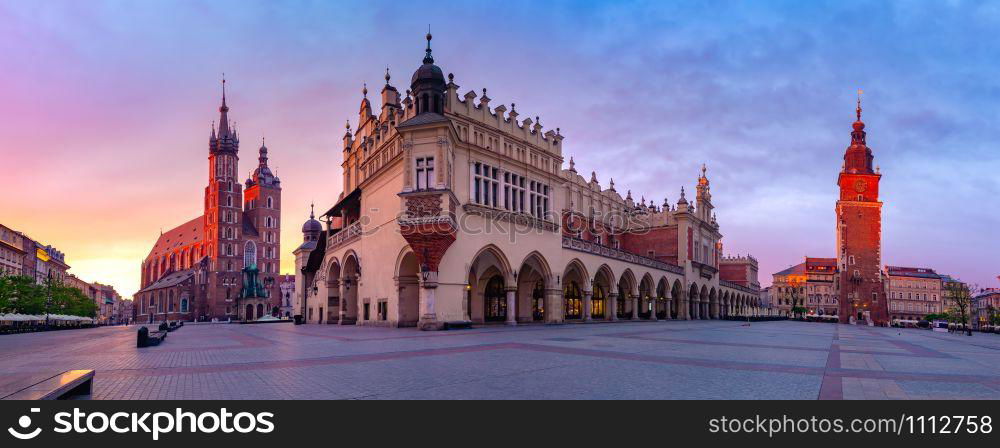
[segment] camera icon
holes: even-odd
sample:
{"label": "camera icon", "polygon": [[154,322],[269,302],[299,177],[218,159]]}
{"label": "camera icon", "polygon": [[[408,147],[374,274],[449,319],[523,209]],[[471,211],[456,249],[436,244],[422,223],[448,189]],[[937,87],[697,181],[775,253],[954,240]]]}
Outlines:
{"label": "camera icon", "polygon": [[[36,428],[32,431],[23,433],[13,427],[9,427],[8,432],[14,437],[21,440],[29,440],[41,433],[42,429],[40,428]],[[18,420],[18,426],[23,430],[27,431],[32,424],[32,418],[28,415],[22,415]],[[40,408],[30,408],[30,413],[36,413],[40,412]]]}

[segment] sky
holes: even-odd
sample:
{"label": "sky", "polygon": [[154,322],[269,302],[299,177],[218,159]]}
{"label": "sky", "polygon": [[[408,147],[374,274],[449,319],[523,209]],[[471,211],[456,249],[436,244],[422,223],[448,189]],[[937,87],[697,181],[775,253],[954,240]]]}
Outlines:
{"label": "sky", "polygon": [[515,103],[522,116],[539,116],[545,128],[562,128],[565,157],[573,156],[581,174],[596,170],[599,181],[650,199],[676,201],[682,184],[691,190],[705,162],[727,254],[753,254],[760,262],[761,284],[771,284],[771,274],[810,257],[834,257],[836,183],[855,113],[856,91],[861,87],[868,142],[882,173],[884,264],[929,267],[981,286],[998,286],[1000,159],[1000,75],[1000,2],[962,1],[501,1],[144,1],[0,0],[0,155],[5,183],[0,191],[0,222],[65,252],[73,273],[88,281],[111,283],[127,297],[138,289],[140,264],[160,233],[200,215],[207,176],[208,136],[220,102],[220,78],[225,72],[230,115],[240,129],[243,172],[256,167],[256,149],[264,136],[283,188],[282,272],[294,272],[292,250],[301,242],[300,223],[307,219],[310,201],[329,208],[340,193],[344,120],[356,123],[363,82],[377,92],[387,66],[401,91],[422,58],[427,26],[432,26],[435,61],[465,91],[487,88],[494,105]]}

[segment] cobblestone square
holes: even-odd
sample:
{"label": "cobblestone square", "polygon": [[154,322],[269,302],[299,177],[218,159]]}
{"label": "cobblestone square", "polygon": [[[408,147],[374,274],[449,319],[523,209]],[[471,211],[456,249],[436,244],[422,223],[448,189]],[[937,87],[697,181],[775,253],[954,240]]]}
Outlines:
{"label": "cobblestone square", "polygon": [[1000,337],[980,333],[972,337],[924,331],[782,321],[747,325],[730,321],[664,321],[589,324],[497,326],[442,332],[348,326],[272,324],[245,325],[213,324],[187,325],[172,333],[159,347],[135,348],[136,326],[0,336],[0,374],[9,378],[72,369],[96,369],[94,399],[802,399],[1000,399]]}

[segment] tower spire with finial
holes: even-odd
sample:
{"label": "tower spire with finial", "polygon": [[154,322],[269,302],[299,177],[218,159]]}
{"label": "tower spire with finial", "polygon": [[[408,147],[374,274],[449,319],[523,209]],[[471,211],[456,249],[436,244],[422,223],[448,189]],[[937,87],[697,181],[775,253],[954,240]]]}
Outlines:
{"label": "tower spire with finial", "polygon": [[432,35],[430,29],[430,25],[428,25],[428,31],[426,35],[427,45],[426,49],[425,56],[422,62],[425,64],[433,64],[434,62],[432,55],[431,45],[430,44],[432,39]]}
{"label": "tower spire with finial", "polygon": [[863,92],[863,90],[859,88],[857,92],[858,96],[857,101],[857,107],[856,111],[857,121],[861,122],[861,115],[862,111],[861,104],[861,99]]}
{"label": "tower spire with finial", "polygon": [[389,82],[391,77],[390,75],[389,68],[387,65],[384,78],[385,80],[386,86],[389,86]]}

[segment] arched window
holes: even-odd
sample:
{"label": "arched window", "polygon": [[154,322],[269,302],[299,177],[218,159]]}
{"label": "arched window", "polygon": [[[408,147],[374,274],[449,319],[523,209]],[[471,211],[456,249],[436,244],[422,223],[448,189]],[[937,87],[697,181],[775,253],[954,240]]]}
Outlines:
{"label": "arched window", "polygon": [[267,199],[267,207],[269,208],[273,208],[273,198],[269,196]]}
{"label": "arched window", "polygon": [[174,310],[174,294],[172,289],[168,293],[168,302],[167,309],[168,307],[168,312],[173,312]]}
{"label": "arched window", "polygon": [[595,285],[591,302],[592,310],[591,309],[592,317],[599,317],[603,318],[605,313],[605,301],[606,297],[603,287]]}
{"label": "arched window", "polygon": [[247,267],[251,266],[256,265],[257,261],[257,249],[255,243],[252,241],[247,241],[244,252],[244,266]]}
{"label": "arched window", "polygon": [[582,295],[578,283],[575,281],[571,281],[564,287],[565,319],[578,319],[582,317]]}
{"label": "arched window", "polygon": [[232,207],[233,202],[231,196],[227,196],[226,199],[227,206]]}
{"label": "arched window", "polygon": [[180,312],[184,313],[188,312],[188,300],[187,298],[183,298],[181,299],[180,308]]}

